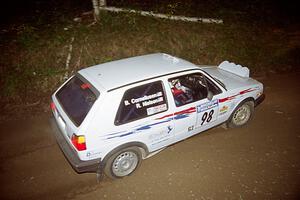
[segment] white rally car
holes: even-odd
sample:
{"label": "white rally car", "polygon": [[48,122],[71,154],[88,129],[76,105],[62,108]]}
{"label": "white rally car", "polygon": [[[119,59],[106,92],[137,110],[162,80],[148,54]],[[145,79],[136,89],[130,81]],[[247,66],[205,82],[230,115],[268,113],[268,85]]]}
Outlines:
{"label": "white rally car", "polygon": [[225,61],[218,66],[197,66],[187,61],[167,54],[157,53],[110,62],[83,69],[67,80],[52,96],[51,108],[54,116],[52,122],[57,140],[60,147],[74,169],[78,172],[103,172],[110,178],[120,178],[128,175],[135,171],[143,159],[147,158],[169,145],[185,139],[210,128],[225,123],[230,127],[239,127],[245,125],[250,119],[256,105],[263,100],[263,84],[249,77],[249,69],[236,64]]}

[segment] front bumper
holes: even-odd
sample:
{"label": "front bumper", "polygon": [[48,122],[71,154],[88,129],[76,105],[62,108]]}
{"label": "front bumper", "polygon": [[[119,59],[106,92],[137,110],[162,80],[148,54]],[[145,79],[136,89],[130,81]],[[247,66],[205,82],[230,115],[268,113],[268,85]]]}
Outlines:
{"label": "front bumper", "polygon": [[101,168],[101,159],[95,159],[87,161],[84,161],[80,160],[74,149],[69,145],[60,130],[54,118],[53,117],[50,119],[50,123],[58,144],[60,148],[69,162],[73,168],[77,173],[92,172],[97,172],[102,169]]}

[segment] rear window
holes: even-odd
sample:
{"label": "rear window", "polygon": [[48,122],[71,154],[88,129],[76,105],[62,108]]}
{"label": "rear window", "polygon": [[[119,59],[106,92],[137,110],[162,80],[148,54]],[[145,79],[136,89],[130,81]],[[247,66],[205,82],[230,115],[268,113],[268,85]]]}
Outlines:
{"label": "rear window", "polygon": [[76,75],[67,82],[56,94],[56,96],[60,104],[66,113],[76,126],[80,126],[82,122],[86,116],[96,100],[99,93],[93,88],[91,84],[86,81],[81,77],[78,76],[80,75]]}

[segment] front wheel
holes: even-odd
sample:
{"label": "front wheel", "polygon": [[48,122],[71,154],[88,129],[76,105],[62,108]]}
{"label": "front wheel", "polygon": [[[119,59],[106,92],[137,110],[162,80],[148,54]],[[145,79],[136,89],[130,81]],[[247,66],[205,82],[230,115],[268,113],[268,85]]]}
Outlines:
{"label": "front wheel", "polygon": [[113,179],[118,178],[122,178],[122,177],[130,175],[132,173],[137,169],[141,162],[141,155],[140,150],[136,147],[130,147],[123,149],[114,154],[108,159],[104,169],[104,173],[109,177]]}
{"label": "front wheel", "polygon": [[230,118],[229,117],[228,125],[229,127],[234,128],[243,126],[248,123],[248,122],[252,117],[254,110],[254,105],[253,101],[247,101],[238,106],[232,114]]}

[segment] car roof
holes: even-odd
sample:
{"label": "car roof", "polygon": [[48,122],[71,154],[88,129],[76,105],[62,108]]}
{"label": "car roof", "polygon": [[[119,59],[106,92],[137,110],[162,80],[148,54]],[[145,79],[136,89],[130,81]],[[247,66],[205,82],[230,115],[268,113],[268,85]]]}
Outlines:
{"label": "car roof", "polygon": [[149,79],[167,74],[188,70],[195,69],[199,69],[197,66],[187,61],[167,54],[161,53],[151,54],[128,58],[97,65],[80,70],[79,73],[85,77],[89,81],[98,89],[102,88],[101,89],[109,91],[129,84]]}

